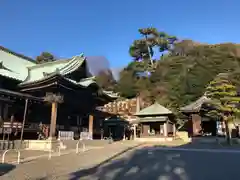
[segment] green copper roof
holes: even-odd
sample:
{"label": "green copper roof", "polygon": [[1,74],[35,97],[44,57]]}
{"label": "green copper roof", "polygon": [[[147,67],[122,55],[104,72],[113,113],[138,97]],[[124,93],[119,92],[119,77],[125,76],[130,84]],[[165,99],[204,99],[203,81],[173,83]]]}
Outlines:
{"label": "green copper roof", "polygon": [[[75,84],[83,87],[87,87],[92,84],[96,83],[95,78],[96,77],[92,77],[81,79],[81,81],[77,82],[71,79],[63,77],[75,71],[81,67],[86,59],[83,54],[79,55],[80,56],[75,56],[69,59],[61,60],[54,61],[41,64],[36,64],[36,62],[32,59],[23,55],[16,53],[5,48],[0,46],[0,75],[5,76],[9,78],[15,79],[21,82],[20,85],[27,85],[35,82],[39,82],[47,79],[56,75],[56,74],[60,75],[67,80]],[[110,91],[102,91],[105,95],[111,98],[117,98],[119,95]]]}
{"label": "green copper roof", "polygon": [[28,71],[27,67],[29,67],[35,65],[35,62],[31,59],[27,57],[13,52],[5,48],[0,46],[0,64],[1,62],[0,71],[0,75],[10,78],[15,79],[19,81],[24,81],[28,75]]}
{"label": "green copper roof", "polygon": [[79,55],[81,56],[76,56],[70,59],[66,60],[59,60],[51,62],[40,64],[33,66],[28,68],[29,73],[28,76],[24,82],[20,84],[26,84],[42,80],[43,79],[57,73],[64,76],[76,70],[81,67],[84,61],[85,61],[85,57],[82,56],[84,55]]}
{"label": "green copper roof", "polygon": [[119,94],[117,93],[112,92],[114,91],[109,91],[103,90],[103,93],[107,95],[112,98],[118,98],[119,96]]}
{"label": "green copper roof", "polygon": [[172,112],[166,108],[161,105],[157,103],[154,103],[154,104],[148,107],[143,109],[139,112],[134,115],[139,116],[155,115],[163,115],[172,114]]}
{"label": "green copper roof", "polygon": [[68,78],[64,78],[67,80],[77,85],[83,86],[84,87],[88,87],[90,85],[95,83],[96,85],[95,76],[92,77],[81,79],[82,80],[78,82],[74,80]]}
{"label": "green copper roof", "polygon": [[[67,78],[64,78],[67,80],[77,85],[84,86],[82,87],[87,87],[91,85],[92,84],[96,84],[97,86],[96,80],[95,82],[96,77],[94,76],[91,77],[82,79],[80,80],[82,81],[77,82],[71,79]],[[119,97],[119,95],[118,94],[113,92],[114,91],[107,91],[103,90],[102,93],[111,98],[114,98],[115,99]]]}
{"label": "green copper roof", "polygon": [[96,85],[95,76],[92,76],[92,77],[81,79],[82,80],[77,83],[83,86],[88,87],[90,85],[95,83]]}

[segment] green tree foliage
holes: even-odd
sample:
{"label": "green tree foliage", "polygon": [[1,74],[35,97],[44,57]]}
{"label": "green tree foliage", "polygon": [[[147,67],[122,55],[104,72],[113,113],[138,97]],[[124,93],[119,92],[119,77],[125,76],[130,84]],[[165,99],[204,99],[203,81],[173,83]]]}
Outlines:
{"label": "green tree foliage", "polygon": [[102,88],[105,90],[109,90],[110,91],[114,90],[114,86],[116,85],[116,82],[111,71],[112,70],[103,70],[105,71],[100,71],[96,78],[97,84]]}
{"label": "green tree foliage", "polygon": [[220,73],[214,80],[210,82],[206,89],[206,93],[207,97],[211,100],[207,103],[207,111],[206,115],[207,115],[216,119],[220,118],[220,119],[224,120],[226,127],[228,137],[230,137],[228,126],[229,121],[233,121],[236,116],[236,114],[240,113],[240,108],[237,106],[239,106],[240,98],[237,93],[237,89],[235,85],[229,80],[229,75],[226,73]]}
{"label": "green tree foliage", "polygon": [[153,70],[150,70],[155,68],[155,61],[153,61],[152,57],[154,54],[154,49],[158,49],[159,52],[163,52],[171,49],[173,44],[178,39],[174,36],[171,36],[163,32],[159,32],[156,28],[145,28],[139,29],[139,32],[142,36],[142,38],[134,41],[131,46],[130,45],[129,52],[130,56],[134,58],[134,60],[139,62],[140,63],[142,67],[141,71],[151,71]]}
{"label": "green tree foliage", "polygon": [[[179,108],[188,104],[196,100],[204,94],[207,86],[219,73],[228,73],[231,80],[234,85],[239,86],[240,84],[240,46],[235,44],[228,43],[224,44],[217,44],[213,45],[197,43],[190,40],[184,40],[173,44],[168,52],[158,58],[156,62],[156,68],[150,77],[142,77],[136,76],[136,72],[138,72],[145,68],[142,64],[135,61],[131,62],[124,68],[120,74],[120,78],[115,89],[124,97],[131,97],[140,94],[145,100],[150,102],[156,100],[163,105],[170,108],[173,111],[178,112]],[[139,53],[144,51],[139,47]],[[145,33],[149,35],[149,32]]]}
{"label": "green tree foliage", "polygon": [[43,52],[38,56],[36,58],[36,62],[39,64],[49,62],[57,60],[56,59],[51,53],[47,52]]}
{"label": "green tree foliage", "polygon": [[123,70],[120,74],[120,78],[117,84],[116,89],[115,91],[120,93],[121,96],[127,98],[132,98],[136,96],[137,94],[137,92],[135,86],[136,81],[134,75],[134,71],[128,70]]}

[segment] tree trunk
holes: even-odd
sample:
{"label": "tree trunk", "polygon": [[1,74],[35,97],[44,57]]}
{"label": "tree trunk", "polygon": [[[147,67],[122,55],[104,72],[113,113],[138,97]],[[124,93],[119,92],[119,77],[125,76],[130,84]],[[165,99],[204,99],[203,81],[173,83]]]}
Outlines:
{"label": "tree trunk", "polygon": [[228,124],[228,121],[226,120],[224,120],[226,131],[226,136],[228,145],[229,144],[231,144],[231,136]]}

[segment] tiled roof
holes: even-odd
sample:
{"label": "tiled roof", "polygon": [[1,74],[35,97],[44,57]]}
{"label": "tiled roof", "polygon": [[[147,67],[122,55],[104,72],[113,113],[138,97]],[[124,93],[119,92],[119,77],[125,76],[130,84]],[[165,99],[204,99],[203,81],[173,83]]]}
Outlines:
{"label": "tiled roof", "polygon": [[96,85],[95,76],[92,77],[80,79],[82,80],[78,82],[68,78],[64,78],[67,80],[77,85],[83,86],[84,87],[88,87],[90,85],[95,83]]}
{"label": "tiled roof", "polygon": [[203,103],[207,102],[209,99],[209,97],[208,99],[205,95],[199,98],[199,99],[194,102],[193,102],[190,104],[184,107],[180,108],[180,111],[183,112],[199,112],[201,108]]}
{"label": "tiled roof", "polygon": [[119,96],[119,94],[117,93],[112,92],[114,91],[109,91],[103,90],[103,94],[104,93],[109,96],[113,98],[118,98]]}
{"label": "tiled roof", "polygon": [[148,107],[143,109],[134,115],[139,116],[155,115],[163,115],[172,114],[172,112],[163,106],[159,104],[156,101],[154,104]]}
{"label": "tiled roof", "polygon": [[70,59],[66,60],[61,60],[45,63],[36,65],[28,68],[29,72],[29,74],[25,81],[20,84],[26,84],[36,82],[44,79],[51,76],[52,75],[57,73],[63,76],[75,71],[76,70],[81,67],[85,59],[82,54],[81,56],[76,56]]}
{"label": "tiled roof", "polygon": [[9,49],[2,46],[0,46],[0,50],[4,51],[15,56],[17,56],[23,59],[27,60],[36,64],[36,61],[33,59],[22,54],[14,52],[15,51],[9,50]]}
{"label": "tiled roof", "polygon": [[0,75],[3,76],[20,81],[24,81],[28,75],[28,71],[27,67],[32,66],[36,64],[34,60],[23,55],[13,52],[8,49],[1,46],[0,47],[0,65],[1,63],[0,71]]}

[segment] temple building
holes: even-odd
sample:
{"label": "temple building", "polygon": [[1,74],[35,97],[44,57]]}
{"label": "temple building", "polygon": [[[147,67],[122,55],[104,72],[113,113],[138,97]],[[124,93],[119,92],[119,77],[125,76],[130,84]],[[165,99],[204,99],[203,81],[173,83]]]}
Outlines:
{"label": "temple building", "polygon": [[[83,54],[67,59],[54,61],[41,64],[36,64],[35,60],[0,46],[0,117],[4,124],[11,121],[11,126],[14,131],[20,132],[19,127],[24,126],[24,138],[36,138],[37,134],[36,132],[40,123],[45,124],[49,130],[45,135],[48,137],[56,137],[59,131],[73,131],[76,137],[84,129],[94,136],[94,124],[99,121],[99,117],[103,118],[102,113],[95,107],[103,106],[109,102],[113,101],[119,96],[112,92],[105,91],[98,86],[88,67],[87,59]],[[1,128],[0,134],[4,134],[6,130]],[[6,124],[4,127],[8,127]]]}
{"label": "temple building", "polygon": [[135,116],[136,112],[140,109],[148,106],[149,104],[142,101],[140,97],[134,97],[136,98],[128,99],[118,99],[112,102],[110,102],[104,105],[100,110],[104,112],[108,113],[109,117],[105,119],[104,124],[105,132],[104,136],[106,137],[110,136],[110,134],[114,137],[112,138],[120,139],[125,137],[123,136],[130,133],[126,131],[130,129],[132,129],[132,131],[137,120],[137,117]]}
{"label": "temple building", "polygon": [[154,104],[141,110],[135,114],[138,118],[138,126],[140,130],[140,132],[135,132],[140,140],[145,140],[149,141],[150,139],[154,141],[163,141],[167,140],[171,141],[174,138],[176,130],[175,123],[175,119],[174,115],[170,110],[155,102]]}
{"label": "temple building", "polygon": [[[221,130],[219,129],[218,131],[218,127],[217,125],[218,121],[214,120],[212,120],[209,118],[204,116],[201,112],[203,104],[210,100],[204,94],[203,96],[188,105],[181,108],[180,109],[181,113],[182,113],[187,116],[187,119],[186,128],[190,137],[195,136],[201,136],[204,134],[210,134],[214,136],[218,133],[216,132]],[[223,132],[219,132],[220,135]]]}

